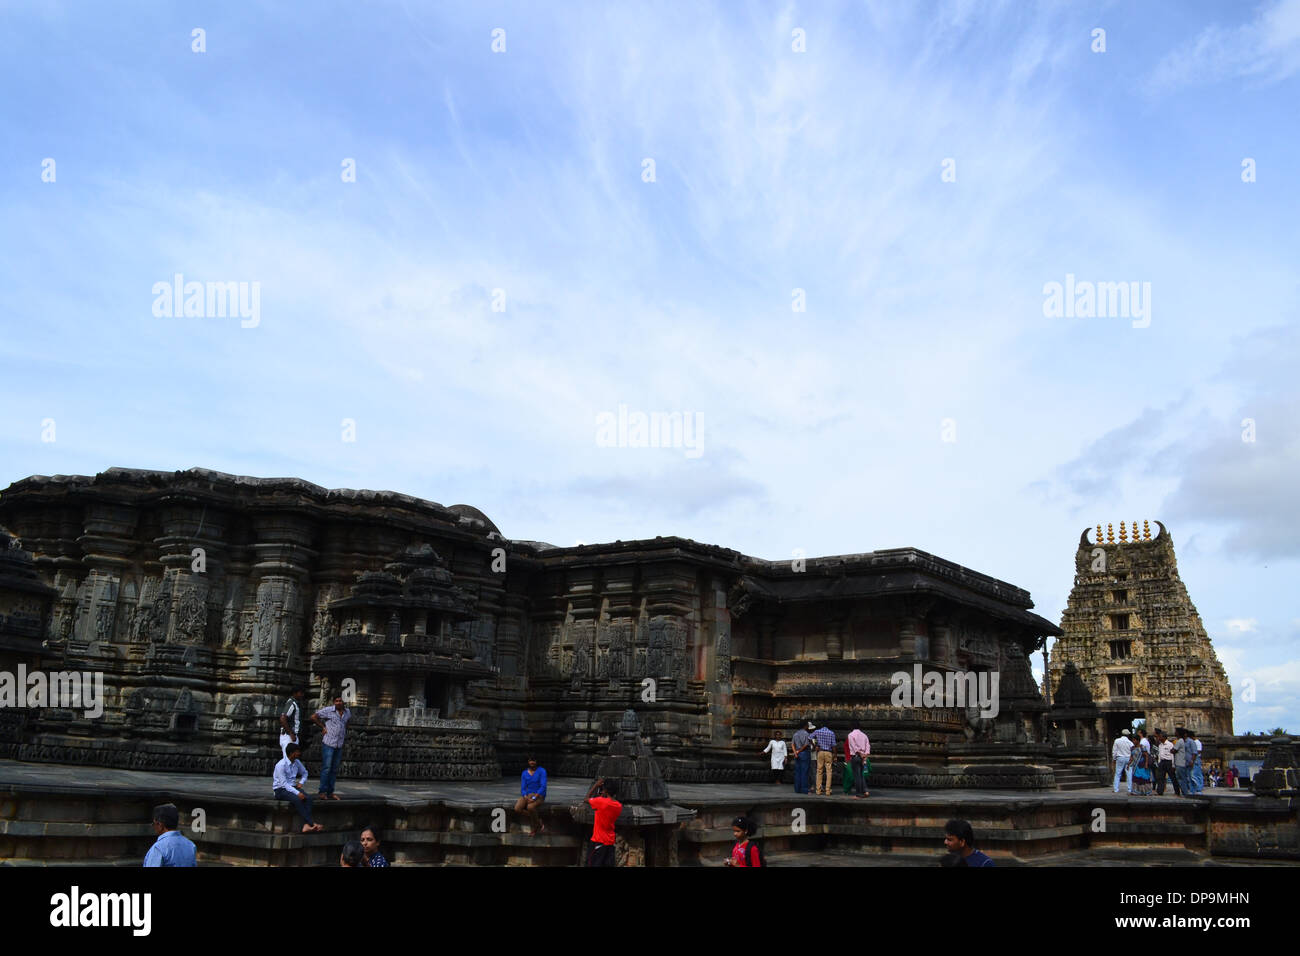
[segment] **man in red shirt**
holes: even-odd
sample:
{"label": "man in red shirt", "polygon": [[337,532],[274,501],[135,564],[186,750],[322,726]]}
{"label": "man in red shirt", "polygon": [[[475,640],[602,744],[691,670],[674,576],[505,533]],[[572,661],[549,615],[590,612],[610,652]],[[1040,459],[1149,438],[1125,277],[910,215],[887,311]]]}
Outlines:
{"label": "man in red shirt", "polygon": [[[615,822],[621,813],[622,805],[617,799],[617,783],[600,778],[594,782],[587,795],[587,801],[595,812],[592,837],[589,846],[588,866],[615,866]],[[601,792],[599,796],[593,796],[597,791]]]}

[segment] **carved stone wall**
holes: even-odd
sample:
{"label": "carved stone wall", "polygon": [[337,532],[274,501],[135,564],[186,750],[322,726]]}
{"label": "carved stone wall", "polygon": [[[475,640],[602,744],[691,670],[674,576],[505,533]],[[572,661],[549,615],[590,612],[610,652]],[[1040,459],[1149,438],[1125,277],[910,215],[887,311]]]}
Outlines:
{"label": "carved stone wall", "polygon": [[[398,779],[485,779],[535,753],[554,774],[592,773],[631,707],[668,780],[762,780],[768,774],[757,752],[776,728],[790,734],[799,719],[863,720],[900,781],[1038,780],[1034,769],[975,772],[957,750],[972,745],[989,748],[980,758],[1033,756],[1021,748],[1024,726],[1043,707],[1024,656],[1057,628],[1035,615],[1027,592],[912,548],[808,560],[805,570],[674,537],[569,548],[506,539],[480,511],[384,492],[329,490],[298,480],[244,478],[198,469],[172,473],[112,469],[100,475],[25,478],[0,494],[0,523],[22,537],[43,596],[39,650],[29,640],[24,659],[103,673],[106,699],[102,718],[44,712],[31,713],[0,751],[21,758],[128,767],[267,774],[278,755],[276,713],[293,686],[307,685],[309,707],[354,684],[358,714],[344,750],[343,775]],[[1005,674],[1003,713],[981,725],[953,708],[894,707],[888,675],[915,663],[942,670],[987,669]]]}

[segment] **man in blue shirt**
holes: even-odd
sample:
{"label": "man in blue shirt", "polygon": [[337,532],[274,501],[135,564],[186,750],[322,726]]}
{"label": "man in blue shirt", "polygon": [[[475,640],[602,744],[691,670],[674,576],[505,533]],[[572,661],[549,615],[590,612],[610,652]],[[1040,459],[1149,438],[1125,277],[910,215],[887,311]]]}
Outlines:
{"label": "man in blue shirt", "polygon": [[990,857],[974,848],[973,828],[968,821],[953,819],[946,822],[944,843],[949,852],[959,857],[960,861],[955,863],[956,866],[979,867],[994,867],[994,862]]}
{"label": "man in blue shirt", "polygon": [[148,867],[196,867],[196,848],[194,843],[179,833],[179,810],[174,804],[158,805],[153,810],[153,827],[157,840],[147,853],[143,866]]}
{"label": "man in blue shirt", "polygon": [[824,724],[812,734],[816,750],[816,780],[813,788],[817,794],[831,796],[831,781],[836,740],[835,734]]}
{"label": "man in blue shirt", "polygon": [[535,756],[528,756],[527,769],[521,773],[521,794],[513,809],[518,813],[526,813],[532,822],[532,834],[536,835],[546,830],[541,820],[539,812],[547,793],[547,774],[544,768],[540,768]]}

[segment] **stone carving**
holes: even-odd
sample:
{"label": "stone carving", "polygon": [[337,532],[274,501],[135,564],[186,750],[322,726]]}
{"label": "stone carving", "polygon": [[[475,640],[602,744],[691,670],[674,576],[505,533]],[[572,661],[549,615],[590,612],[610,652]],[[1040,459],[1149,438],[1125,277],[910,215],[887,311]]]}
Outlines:
{"label": "stone carving", "polygon": [[[358,701],[345,770],[382,779],[500,779],[497,745],[515,762],[535,746],[550,766],[592,771],[619,729],[618,716],[655,679],[652,734],[665,777],[696,780],[759,779],[766,775],[752,753],[778,725],[789,734],[798,719],[823,715],[841,728],[858,716],[896,760],[934,767],[916,777],[951,782],[949,747],[997,748],[1040,697],[1031,685],[1009,709],[1007,726],[967,725],[962,712],[890,706],[888,674],[905,636],[913,653],[932,635],[932,651],[1003,669],[1020,692],[1025,663],[1007,643],[1029,646],[1056,628],[1029,613],[1029,595],[1017,588],[910,548],[818,559],[796,575],[788,562],[767,562],[711,545],[669,538],[568,549],[515,541],[507,573],[489,572],[496,531],[434,503],[386,492],[326,490],[295,479],[243,479],[200,470],[167,473],[115,469],[93,478],[29,478],[0,494],[0,520],[38,548],[34,573],[55,590],[39,626],[66,667],[102,667],[112,706],[84,745],[36,712],[12,736],[34,752],[93,764],[264,773],[271,721],[258,707],[277,708],[292,683],[308,681],[312,698],[357,676]],[[181,536],[200,526],[215,555],[211,577],[190,574]],[[1193,653],[1167,681],[1204,682],[1207,662]],[[112,566],[104,569],[83,549],[111,540]],[[18,617],[0,594],[0,640]],[[776,611],[784,611],[777,635],[758,627]],[[830,634],[842,637],[842,659],[830,653]],[[120,598],[107,588],[120,575]]]}
{"label": "stone carving", "polygon": [[1065,634],[1052,649],[1049,680],[1058,688],[1068,664],[1074,664],[1103,718],[1126,726],[1134,713],[1144,715],[1149,728],[1173,729],[1178,723],[1203,733],[1232,734],[1232,698],[1226,675],[1179,574],[1171,536],[1160,522],[1158,535],[1139,539],[1135,522],[1132,540],[1090,542],[1085,530],[1076,555],[1076,577],[1061,624]]}
{"label": "stone carving", "polygon": [[200,643],[206,638],[207,607],[198,587],[192,584],[184,589],[176,611],[176,633],[179,639],[186,643]]}

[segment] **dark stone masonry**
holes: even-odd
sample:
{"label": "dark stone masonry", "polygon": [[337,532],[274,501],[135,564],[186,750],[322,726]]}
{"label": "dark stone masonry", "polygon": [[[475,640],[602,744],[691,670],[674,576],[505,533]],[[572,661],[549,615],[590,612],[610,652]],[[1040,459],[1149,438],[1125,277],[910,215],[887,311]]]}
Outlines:
{"label": "dark stone masonry", "polygon": [[[95,476],[37,476],[17,481],[0,495],[0,523],[14,538],[0,556],[0,670],[93,671],[104,674],[103,715],[95,719],[72,707],[0,710],[0,757],[133,769],[266,775],[278,750],[276,713],[293,686],[305,683],[316,706],[344,693],[354,708],[341,777],[383,780],[493,780],[534,752],[555,775],[591,776],[616,743],[625,711],[632,708],[665,781],[733,782],[766,780],[766,764],[755,756],[777,728],[787,735],[809,716],[843,731],[857,717],[873,740],[873,785],[1050,789],[1053,773],[1038,760],[1045,708],[1027,657],[1060,630],[1034,613],[1027,591],[918,550],[906,548],[775,563],[677,537],[563,548],[505,537],[485,515],[467,504],[448,507],[393,492],[328,490],[300,480],[238,477],[200,469],[168,473],[115,468]],[[894,706],[891,674],[919,665],[926,671],[1000,674],[998,713],[990,718],[971,707]]]}

